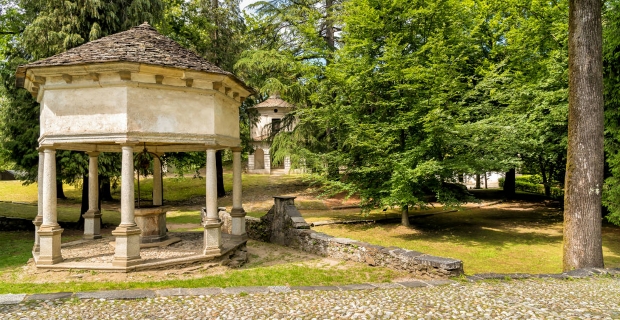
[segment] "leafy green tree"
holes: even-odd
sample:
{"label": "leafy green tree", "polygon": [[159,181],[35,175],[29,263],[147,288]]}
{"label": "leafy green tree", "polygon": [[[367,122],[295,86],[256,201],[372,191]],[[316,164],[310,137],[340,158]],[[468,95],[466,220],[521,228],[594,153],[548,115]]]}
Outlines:
{"label": "leafy green tree", "polygon": [[[128,29],[145,21],[156,21],[161,14],[164,5],[160,0],[106,1],[84,0],[66,1],[19,0],[10,2],[2,9],[9,8],[8,12],[19,19],[3,16],[1,30],[12,30],[5,33],[11,38],[3,40],[2,53],[5,59],[0,66],[3,98],[1,111],[2,127],[2,147],[20,169],[26,172],[26,181],[35,181],[38,161],[37,142],[39,131],[39,106],[27,91],[15,88],[14,72],[18,65],[50,56],[97,38]],[[58,177],[69,183],[85,174],[87,158],[84,154],[63,151],[57,153]],[[102,175],[117,175],[117,169],[100,166]],[[102,163],[114,164],[114,159],[106,159],[102,156]],[[21,32],[14,33],[15,29]],[[15,22],[20,21],[21,25]]]}
{"label": "leafy green tree", "polygon": [[496,5],[496,25],[501,25],[501,45],[496,45],[484,79],[478,86],[477,91],[481,91],[483,100],[498,107],[500,111],[494,114],[491,121],[504,126],[508,135],[490,146],[495,147],[508,146],[501,149],[515,157],[518,153],[519,161],[515,163],[522,171],[541,175],[547,196],[550,196],[551,185],[558,183],[563,184],[565,171],[568,100],[568,81],[567,22],[568,3],[564,1],[551,2],[541,1],[508,1]]}
{"label": "leafy green tree", "polygon": [[[176,0],[171,0],[166,3],[166,9],[162,21],[158,24],[158,28],[161,32],[225,70],[232,71],[234,66],[245,47],[243,35],[245,31],[245,25],[239,9],[239,0],[213,0],[209,1],[195,0],[188,1]],[[191,170],[197,176],[199,168],[203,167],[205,163],[205,157],[204,152],[194,152],[192,153],[173,153],[166,156],[165,160],[176,167],[181,174]],[[218,196],[224,196],[225,192],[223,180],[223,151],[218,151],[216,155]],[[247,137],[250,133],[244,118],[247,114],[244,109],[247,103],[241,106],[241,115],[240,122],[242,143],[248,145]]]}
{"label": "leafy green tree", "polygon": [[605,182],[605,188],[603,194],[603,203],[609,211],[607,219],[616,225],[620,225],[620,106],[620,1],[615,0],[605,2],[603,20],[603,31],[604,85],[605,115],[605,140],[606,160],[609,172]]}

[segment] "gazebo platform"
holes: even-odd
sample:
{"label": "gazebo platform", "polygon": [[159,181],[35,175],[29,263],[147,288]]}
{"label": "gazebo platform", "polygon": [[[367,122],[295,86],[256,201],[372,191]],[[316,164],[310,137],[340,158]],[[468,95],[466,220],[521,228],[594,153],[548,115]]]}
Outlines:
{"label": "gazebo platform", "polygon": [[232,264],[241,265],[247,260],[246,251],[247,238],[238,237],[227,234],[222,234],[222,244],[221,254],[203,255],[203,232],[184,232],[182,233],[171,233],[170,235],[181,240],[167,246],[149,246],[140,250],[140,254],[142,259],[140,264],[124,267],[113,265],[114,253],[114,246],[110,244],[115,238],[106,236],[100,239],[87,241],[80,240],[64,243],[61,249],[64,260],[57,264],[36,266],[42,270],[91,270],[109,272],[127,272],[154,269],[162,269],[177,268],[192,264],[207,262],[220,262],[224,264]]}

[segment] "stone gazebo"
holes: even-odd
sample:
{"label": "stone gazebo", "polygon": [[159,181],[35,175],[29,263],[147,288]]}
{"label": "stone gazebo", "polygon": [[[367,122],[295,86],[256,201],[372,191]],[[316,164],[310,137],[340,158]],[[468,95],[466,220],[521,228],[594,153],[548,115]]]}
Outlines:
{"label": "stone gazebo", "polygon": [[[217,150],[229,148],[233,151],[233,183],[232,240],[243,245],[247,238],[245,231],[245,215],[241,201],[241,168],[238,107],[245,98],[254,92],[232,74],[221,69],[182,47],[145,23],[127,31],[101,38],[52,57],[18,67],[16,77],[18,86],[29,90],[41,105],[39,149],[39,213],[34,222],[36,227],[34,259],[38,268],[70,268],[128,270],[145,263],[140,254],[140,228],[136,225],[134,209],[134,153],[145,149],[156,155],[171,152],[206,151],[206,218],[203,222],[204,230],[204,249],[200,258],[220,256],[224,253],[217,202],[215,154]],[[85,215],[85,239],[101,239],[97,196],[98,156],[100,152],[122,152],[121,223],[112,233],[116,238],[113,262],[106,266],[93,266],[64,262],[61,253],[61,229],[57,222],[56,181],[55,153],[57,149],[83,151],[89,154],[89,210]],[[154,170],[154,204],[161,203],[161,186],[156,184],[162,171]]]}

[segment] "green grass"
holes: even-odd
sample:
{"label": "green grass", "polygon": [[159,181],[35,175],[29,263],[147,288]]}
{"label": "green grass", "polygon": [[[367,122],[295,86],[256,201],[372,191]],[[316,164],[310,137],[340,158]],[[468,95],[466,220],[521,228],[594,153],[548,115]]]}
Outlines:
{"label": "green grass", "polygon": [[[396,246],[429,254],[463,260],[466,273],[471,274],[488,272],[507,273],[523,272],[528,273],[558,273],[562,271],[562,232],[561,213],[539,207],[522,210],[492,209],[478,209],[440,214],[412,219],[412,228],[406,228],[396,224],[338,225],[315,227],[316,231],[323,232],[333,236],[345,237],[383,246]],[[603,240],[605,263],[606,267],[620,267],[620,240],[618,236],[619,227],[604,226]]]}
{"label": "green grass", "polygon": [[[413,228],[405,228],[397,224],[335,225],[316,227],[315,230],[336,236],[350,238],[385,246],[396,246],[434,255],[462,259],[467,273],[498,272],[556,273],[562,271],[562,216],[559,210],[523,203],[512,208],[485,208],[446,213],[441,207],[424,210],[411,210]],[[236,285],[315,284],[311,277],[316,277],[323,284],[381,281],[390,277],[380,268],[352,270],[346,274],[339,270],[326,270],[288,264],[268,267],[250,264],[251,268],[231,271],[221,276],[206,276],[200,280],[175,280],[159,282],[115,283],[90,284],[82,282],[68,283],[70,290],[86,290],[134,288],[163,288],[173,286],[227,286]],[[250,217],[262,217],[273,202],[270,196],[281,194],[296,194],[307,189],[307,184],[298,176],[243,175],[244,206]],[[177,210],[167,213],[168,224],[200,224],[199,202],[183,203],[196,197],[204,197],[206,180],[195,178],[164,178],[164,200],[177,205]],[[400,218],[399,210],[375,210],[363,215],[360,209],[328,210],[323,199],[306,198],[296,198],[296,203],[307,222]],[[37,184],[23,186],[19,181],[0,181],[0,202],[0,211],[0,215],[32,219],[36,216]],[[0,273],[9,272],[29,260],[33,233],[0,232]],[[603,240],[606,267],[620,267],[620,228],[605,224],[603,231]],[[81,191],[66,185],[65,192],[70,199],[58,203],[58,218],[61,223],[77,221]],[[119,211],[103,210],[104,224],[117,225],[120,221]],[[473,190],[479,198],[495,199],[502,192],[495,190]],[[142,198],[151,198],[152,179],[141,179]],[[55,291],[54,285],[35,285],[32,290]],[[231,188],[231,173],[225,173],[225,186],[229,193]],[[219,201],[220,206],[231,206],[231,199],[230,194]],[[518,193],[526,200],[538,201],[541,196]],[[0,291],[7,292],[14,285],[0,284]],[[300,281],[287,274],[302,273]],[[194,230],[190,227],[181,226],[174,231]],[[120,197],[117,190],[113,195],[116,200]],[[63,234],[63,242],[72,236]],[[364,274],[364,280],[358,277],[357,272]],[[28,290],[29,285],[23,284],[23,290]]]}
{"label": "green grass", "polygon": [[0,273],[12,268],[23,266],[32,256],[32,250],[34,242],[34,234],[31,232],[9,231],[0,232],[0,242],[1,246],[0,255]]}
{"label": "green grass", "polygon": [[332,269],[321,269],[307,266],[291,264],[228,271],[223,274],[207,276],[195,279],[157,281],[135,282],[78,282],[52,283],[0,283],[0,294],[11,293],[36,293],[89,291],[131,289],[157,289],[182,287],[186,288],[207,287],[265,286],[282,285],[297,286],[320,285],[338,285],[368,282],[388,282],[400,274],[396,271],[385,268],[381,268],[362,266],[356,266],[346,270]]}
{"label": "green grass", "polygon": [[[38,199],[38,187],[36,182],[28,185],[23,185],[21,181],[13,180],[11,181],[0,181],[0,201],[15,202],[36,203]],[[64,185],[63,188],[67,196],[81,198],[81,189],[77,189],[73,186],[69,185]]]}
{"label": "green grass", "polygon": [[201,218],[200,211],[194,210],[180,210],[178,211],[168,211],[166,214],[166,223],[181,224],[201,224]]}
{"label": "green grass", "polygon": [[[175,279],[160,281],[110,282],[92,281],[75,281],[59,283],[24,283],[7,281],[0,283],[0,294],[11,293],[27,293],[68,292],[126,289],[155,289],[179,287],[191,288],[198,287],[268,286],[273,285],[305,286],[310,285],[332,285],[368,282],[388,282],[398,277],[402,277],[404,273],[390,269],[365,266],[361,264],[351,264],[344,267],[321,268],[298,263],[286,263],[273,266],[261,266],[261,264],[269,261],[264,260],[257,263],[251,263],[243,268],[229,271],[223,274],[205,276],[193,279]],[[33,239],[30,232],[0,232],[0,242],[6,244],[0,252],[0,273],[10,273],[16,271],[27,262],[31,255]]]}
{"label": "green grass", "polygon": [[[35,218],[37,214],[37,206],[28,204],[14,203],[0,202],[0,216],[4,216],[27,219],[31,220]],[[57,215],[59,223],[66,222],[74,222],[78,220],[81,207],[77,206],[59,205],[57,208]],[[102,218],[104,224],[117,225],[120,223],[120,212],[112,210],[102,210]]]}
{"label": "green grass", "polygon": [[[338,221],[361,220],[401,219],[401,212],[397,209],[389,209],[385,211],[378,209],[365,213],[364,213],[358,208],[353,208],[349,209],[331,210],[326,209],[322,210],[318,210],[298,209],[307,222],[328,221]],[[432,213],[436,213],[444,211],[442,208],[431,208],[427,209],[413,209],[409,211],[410,216],[420,215],[424,215]]]}

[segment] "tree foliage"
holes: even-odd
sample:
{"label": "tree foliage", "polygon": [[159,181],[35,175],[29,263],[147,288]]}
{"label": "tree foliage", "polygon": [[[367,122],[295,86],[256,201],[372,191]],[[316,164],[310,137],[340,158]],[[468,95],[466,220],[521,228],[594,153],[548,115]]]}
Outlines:
{"label": "tree foliage", "polygon": [[[293,162],[312,169],[318,179],[334,191],[345,191],[360,194],[366,207],[387,206],[425,206],[432,196],[447,204],[458,204],[471,199],[456,183],[458,174],[506,170],[516,167],[543,175],[546,186],[562,182],[566,143],[567,85],[566,77],[567,1],[422,1],[392,2],[372,0],[352,0],[332,6],[328,16],[320,5],[324,2],[273,1],[256,3],[257,14],[250,19],[251,35],[270,30],[273,37],[259,36],[252,49],[243,54],[236,67],[245,80],[265,93],[278,92],[298,106],[292,117],[297,125],[293,131],[275,134],[271,152],[275,161],[291,153]],[[330,17],[334,33],[335,44],[331,47],[322,28],[326,17]]]}
{"label": "tree foliage", "polygon": [[616,225],[620,225],[620,1],[613,0],[607,2],[603,9],[603,51],[605,115],[605,140],[606,160],[608,167],[608,173],[605,182],[605,188],[603,194],[603,203],[609,211],[607,219]]}
{"label": "tree foliage", "polygon": [[[9,15],[3,15],[1,30],[21,31],[19,33],[6,32],[0,49],[5,59],[0,65],[0,74],[2,82],[2,97],[0,113],[2,122],[2,146],[5,156],[14,162],[26,175],[26,181],[32,181],[36,178],[38,161],[39,106],[26,90],[16,89],[14,74],[17,66],[53,55],[92,40],[114,33],[122,31],[146,21],[153,23],[162,15],[163,2],[159,0],[124,0],[108,1],[86,0],[64,1],[18,0],[4,2],[1,9]],[[58,177],[67,182],[74,182],[87,172],[87,158],[85,154],[66,151],[58,151],[57,156]],[[119,174],[118,159],[105,159],[106,156],[118,157],[118,155],[101,155],[100,175],[114,176]]]}

